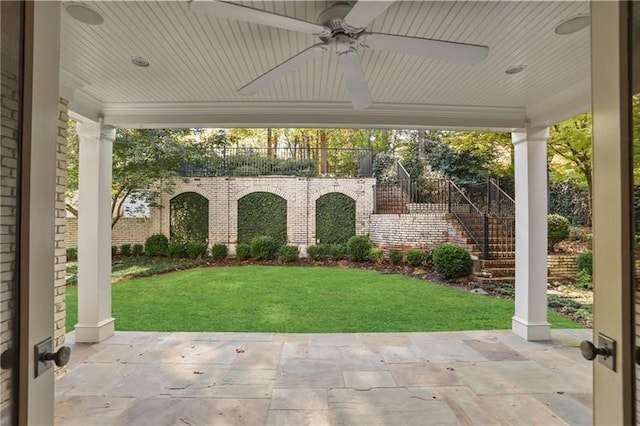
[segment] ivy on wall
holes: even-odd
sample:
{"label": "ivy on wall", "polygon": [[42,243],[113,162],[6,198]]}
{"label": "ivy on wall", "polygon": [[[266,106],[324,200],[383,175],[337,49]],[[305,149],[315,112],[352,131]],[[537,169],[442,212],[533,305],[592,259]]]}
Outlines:
{"label": "ivy on wall", "polygon": [[187,192],[178,195],[170,200],[170,238],[172,242],[183,243],[195,243],[208,244],[209,224],[209,201],[201,195],[193,192]]}
{"label": "ivy on wall", "polygon": [[249,244],[253,237],[261,235],[267,235],[273,237],[278,247],[285,244],[287,239],[287,203],[285,199],[275,194],[266,192],[254,192],[243,197],[238,200],[238,243],[243,244]]}
{"label": "ivy on wall", "polygon": [[356,205],[355,200],[348,196],[338,192],[334,192],[323,195],[316,200],[316,238],[318,243],[327,244],[346,243],[349,238],[355,235],[355,209]]}

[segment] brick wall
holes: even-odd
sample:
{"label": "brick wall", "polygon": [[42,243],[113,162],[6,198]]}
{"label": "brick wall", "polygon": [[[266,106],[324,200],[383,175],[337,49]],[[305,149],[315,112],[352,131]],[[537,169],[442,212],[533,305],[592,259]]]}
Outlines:
{"label": "brick wall", "polygon": [[[123,244],[135,244],[137,243],[144,244],[146,238],[152,234],[150,227],[150,222],[148,218],[133,218],[125,217],[120,219],[112,229],[112,241],[111,245],[119,246]],[[77,234],[78,230],[77,223],[77,218],[73,217],[66,217],[66,235],[65,239],[67,247],[77,247]]]}
{"label": "brick wall", "polygon": [[[19,142],[18,144],[19,108],[18,102],[19,96],[17,75],[9,73],[7,64],[3,64],[1,78],[1,124],[0,153],[1,164],[0,171],[0,321],[0,353],[10,348],[13,342],[13,337],[12,333],[16,325],[12,316],[15,312],[18,281],[17,280],[17,239],[18,191],[17,187],[18,181]],[[12,370],[6,369],[0,369],[0,413],[11,405]],[[4,415],[0,414],[0,418],[5,419]],[[6,61],[4,53],[2,59]]]}
{"label": "brick wall", "polygon": [[566,277],[573,278],[578,274],[577,260],[578,254],[567,254],[565,255],[549,255],[547,260],[548,276],[553,277]]}
{"label": "brick wall", "polygon": [[287,243],[300,246],[301,255],[305,256],[307,247],[316,243],[315,228],[315,208],[316,200],[323,195],[333,192],[343,193],[356,201],[356,234],[361,235],[369,234],[369,216],[373,211],[373,188],[376,179],[368,178],[340,179],[285,177],[235,177],[193,178],[188,182],[178,182],[173,196],[164,195],[161,201],[162,208],[153,209],[149,221],[149,233],[162,233],[169,236],[169,206],[171,197],[187,192],[196,192],[209,200],[209,244],[222,243],[228,245],[233,254],[237,243],[237,207],[239,199],[253,192],[269,192],[279,195],[287,201]]}
{"label": "brick wall", "polygon": [[375,245],[387,249],[395,248],[402,249],[417,247],[432,248],[448,241],[448,225],[446,212],[436,212],[415,214],[381,214],[371,215],[370,236]]}
{"label": "brick wall", "polygon": [[66,183],[66,143],[68,119],[68,102],[60,98],[59,107],[58,132],[56,143],[57,147],[56,158],[56,196],[55,205],[56,209],[54,242],[55,240],[54,289],[54,345],[56,349],[64,345],[66,328],[65,330],[66,310],[65,298],[66,276],[66,246],[65,242],[66,228],[66,223],[65,218],[66,214],[65,205]]}

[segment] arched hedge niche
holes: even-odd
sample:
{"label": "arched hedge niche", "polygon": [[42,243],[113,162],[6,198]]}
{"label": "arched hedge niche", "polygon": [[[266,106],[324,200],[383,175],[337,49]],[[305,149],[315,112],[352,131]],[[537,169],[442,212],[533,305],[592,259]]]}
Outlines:
{"label": "arched hedge niche", "polygon": [[194,192],[187,192],[178,195],[170,200],[170,238],[172,242],[183,243],[199,243],[208,245],[209,225],[209,201],[203,196]]}
{"label": "arched hedge niche", "polygon": [[342,193],[334,192],[323,195],[316,200],[316,239],[318,243],[327,244],[345,243],[351,237],[355,235],[355,221],[356,203],[354,199]]}
{"label": "arched hedge niche", "polygon": [[284,245],[287,241],[287,201],[283,198],[275,194],[267,192],[255,192],[246,195],[238,200],[238,243],[249,243],[253,237],[261,235],[268,235],[274,238],[278,245]]}

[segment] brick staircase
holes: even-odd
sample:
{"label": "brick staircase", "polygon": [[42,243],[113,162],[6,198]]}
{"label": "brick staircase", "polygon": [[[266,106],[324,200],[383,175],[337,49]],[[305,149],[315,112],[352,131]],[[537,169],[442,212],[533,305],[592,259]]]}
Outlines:
{"label": "brick staircase", "polygon": [[[465,248],[473,255],[480,259],[481,263],[481,271],[476,274],[476,279],[479,284],[490,283],[515,283],[515,244],[514,237],[508,235],[506,228],[499,218],[493,217],[489,217],[489,245],[490,259],[485,259],[480,248],[466,230],[455,217],[451,216],[449,220],[449,226],[448,231],[449,241]],[[471,232],[481,233],[484,224],[480,221],[467,221],[469,227]]]}

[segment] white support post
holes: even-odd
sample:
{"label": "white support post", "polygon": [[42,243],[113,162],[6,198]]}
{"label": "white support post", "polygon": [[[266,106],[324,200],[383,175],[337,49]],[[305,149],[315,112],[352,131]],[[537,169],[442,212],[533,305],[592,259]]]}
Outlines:
{"label": "white support post", "polygon": [[547,320],[547,150],[548,128],[534,128],[528,127],[522,131],[512,132],[512,141],[514,145],[516,218],[516,273],[515,296],[515,314],[512,320],[512,331],[517,335],[529,341],[550,340],[550,325]]}
{"label": "white support post", "polygon": [[78,226],[78,323],[75,327],[75,341],[89,343],[100,342],[114,334],[114,320],[111,313],[111,194],[112,172],[112,144],[115,137],[115,129],[93,122],[78,122],[77,131],[80,140],[79,157],[79,192],[78,201],[79,205]]}

